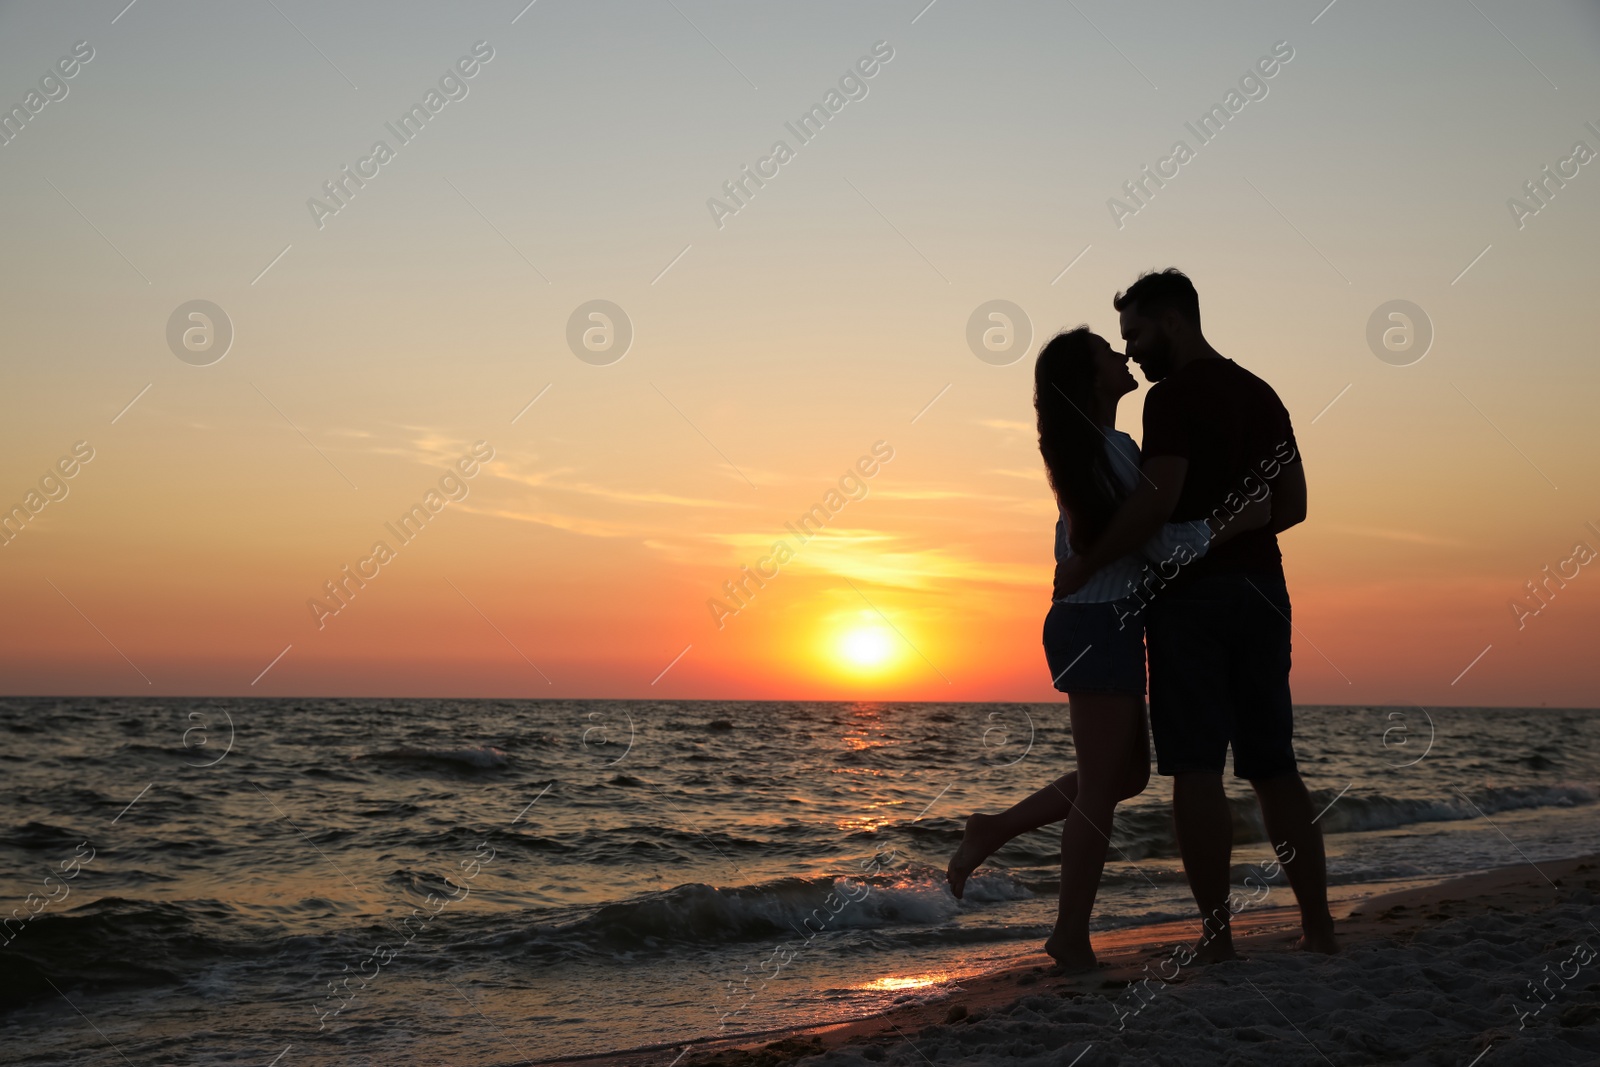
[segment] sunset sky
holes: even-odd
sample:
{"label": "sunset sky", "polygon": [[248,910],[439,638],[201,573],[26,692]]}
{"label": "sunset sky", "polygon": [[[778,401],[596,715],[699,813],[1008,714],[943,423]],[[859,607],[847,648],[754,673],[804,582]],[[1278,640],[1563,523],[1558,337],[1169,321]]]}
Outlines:
{"label": "sunset sky", "polygon": [[[0,692],[39,693],[1055,700],[1041,650],[1055,512],[1032,432],[1031,357],[1056,329],[1083,323],[1116,338],[1111,296],[1146,269],[1177,265],[1194,278],[1211,343],[1276,386],[1296,423],[1310,486],[1310,520],[1281,538],[1294,602],[1296,702],[1593,706],[1600,701],[1600,568],[1575,561],[1577,544],[1600,552],[1600,370],[1591,326],[1600,202],[1600,13],[1593,3],[1486,0],[981,5],[955,0],[761,5],[685,0],[321,4],[98,0],[73,6],[0,2],[0,107],[21,109],[0,146],[6,412],[0,423],[0,508],[36,502],[0,549]],[[1368,347],[1368,319],[1393,299],[1421,307],[1434,333],[1425,357],[1401,367]],[[968,347],[968,317],[991,299],[1024,309],[1032,343],[1003,366]],[[570,317],[590,300],[612,301],[632,324],[627,354],[579,359],[568,343]],[[173,353],[168,318],[196,299],[222,308],[234,337],[219,361]],[[735,615],[724,588],[783,538],[795,553]],[[825,500],[873,447],[822,532],[803,545],[785,526]],[[1123,189],[1182,142],[1192,155],[1140,204]],[[1511,603],[1566,560],[1569,578],[1519,621]],[[348,566],[371,575],[336,614],[324,587]],[[803,142],[790,128],[834,91],[837,111]],[[748,167],[769,174],[739,206],[723,189]],[[417,504],[430,518],[409,543],[388,529]],[[1138,437],[1144,388],[1124,399],[1118,425]],[[1230,117],[1205,143],[1190,131],[1216,104]],[[429,119],[404,141],[391,130],[416,104]]]}

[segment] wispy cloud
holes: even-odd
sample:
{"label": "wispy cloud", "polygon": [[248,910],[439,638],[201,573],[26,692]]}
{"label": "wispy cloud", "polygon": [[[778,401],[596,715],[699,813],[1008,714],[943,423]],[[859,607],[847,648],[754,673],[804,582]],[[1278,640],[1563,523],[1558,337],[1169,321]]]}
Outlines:
{"label": "wispy cloud", "polygon": [[650,490],[637,490],[597,485],[585,482],[564,480],[563,475],[570,473],[570,469],[543,471],[530,471],[504,465],[494,473],[502,480],[542,490],[554,494],[567,494],[629,504],[663,505],[716,510],[745,510],[754,506],[747,502],[691,497]]}
{"label": "wispy cloud", "polygon": [[1036,432],[1036,427],[1031,423],[1019,421],[996,419],[976,419],[978,425],[1004,431],[1031,434]]}
{"label": "wispy cloud", "polygon": [[[880,586],[940,593],[953,593],[956,585],[993,585],[1043,588],[1049,579],[1049,569],[1043,564],[1016,564],[980,558],[953,546],[916,547],[889,535],[876,535],[870,531],[841,531],[839,539],[819,540],[807,545],[790,565],[849,576],[854,580]],[[876,547],[864,553],[859,546],[863,538],[871,538]]]}

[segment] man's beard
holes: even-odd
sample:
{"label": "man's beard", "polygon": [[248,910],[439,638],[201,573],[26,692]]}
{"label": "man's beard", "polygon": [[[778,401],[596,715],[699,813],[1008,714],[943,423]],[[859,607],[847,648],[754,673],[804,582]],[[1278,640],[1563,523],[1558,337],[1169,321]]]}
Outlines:
{"label": "man's beard", "polygon": [[1171,373],[1173,360],[1172,345],[1169,337],[1163,336],[1150,338],[1141,354],[1140,365],[1147,380],[1153,383],[1162,380]]}

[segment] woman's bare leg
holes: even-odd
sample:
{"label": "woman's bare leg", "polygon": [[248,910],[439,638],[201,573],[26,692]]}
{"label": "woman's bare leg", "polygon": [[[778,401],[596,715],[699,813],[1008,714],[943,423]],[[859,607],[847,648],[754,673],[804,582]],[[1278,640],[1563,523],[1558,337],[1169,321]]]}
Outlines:
{"label": "woman's bare leg", "polygon": [[1149,749],[1142,694],[1070,694],[1072,726],[1078,765],[1078,787],[1070,813],[1063,828],[1061,892],[1057,924],[1044,949],[1066,970],[1079,971],[1094,968],[1096,961],[1089,939],[1089,922],[1110,842],[1114,812],[1118,801],[1137,795],[1149,780]]}
{"label": "woman's bare leg", "polygon": [[[947,867],[947,878],[957,899],[963,896],[965,882],[974,870],[996,851],[1021,834],[1064,820],[1072,813],[1079,786],[1079,771],[1073,771],[1057,779],[1001,813],[994,815],[975,813],[968,818],[962,842]],[[1135,695],[1084,694],[1078,698],[1080,707],[1086,707],[1098,701],[1122,702],[1132,709],[1137,735],[1127,752],[1116,780],[1119,800],[1131,798],[1143,791],[1149,776],[1149,742],[1142,698]],[[1082,760],[1083,749],[1076,739],[1080,734],[1075,725],[1075,744]],[[1091,757],[1097,758],[1098,745],[1091,739]],[[1085,726],[1092,734],[1095,728]]]}
{"label": "woman's bare leg", "polygon": [[1070,814],[1078,786],[1078,771],[1064,775],[998,815],[975,813],[967,821],[963,838],[947,867],[947,879],[957,899],[963,898],[965,882],[974,870],[999,848],[1022,834],[1065,819]]}

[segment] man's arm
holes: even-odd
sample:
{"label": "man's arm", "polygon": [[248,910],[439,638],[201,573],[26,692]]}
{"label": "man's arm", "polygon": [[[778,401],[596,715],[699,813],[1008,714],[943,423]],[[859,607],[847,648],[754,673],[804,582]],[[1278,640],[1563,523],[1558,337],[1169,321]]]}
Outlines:
{"label": "man's arm", "polygon": [[1094,571],[1126,555],[1140,551],[1170,518],[1176,507],[1187,473],[1188,459],[1170,456],[1155,456],[1143,463],[1140,483],[1122,504],[1101,536],[1083,558],[1087,567]]}
{"label": "man's arm", "polygon": [[1282,467],[1277,477],[1272,482],[1271,501],[1272,515],[1266,529],[1275,534],[1281,532],[1304,521],[1307,514],[1307,488],[1302,462],[1298,462]]}
{"label": "man's arm", "polygon": [[1176,507],[1187,473],[1188,459],[1171,456],[1154,456],[1143,464],[1140,484],[1121,505],[1096,543],[1084,554],[1072,556],[1057,569],[1056,596],[1077,592],[1095,571],[1107,564],[1128,554],[1138,552],[1171,516]]}

